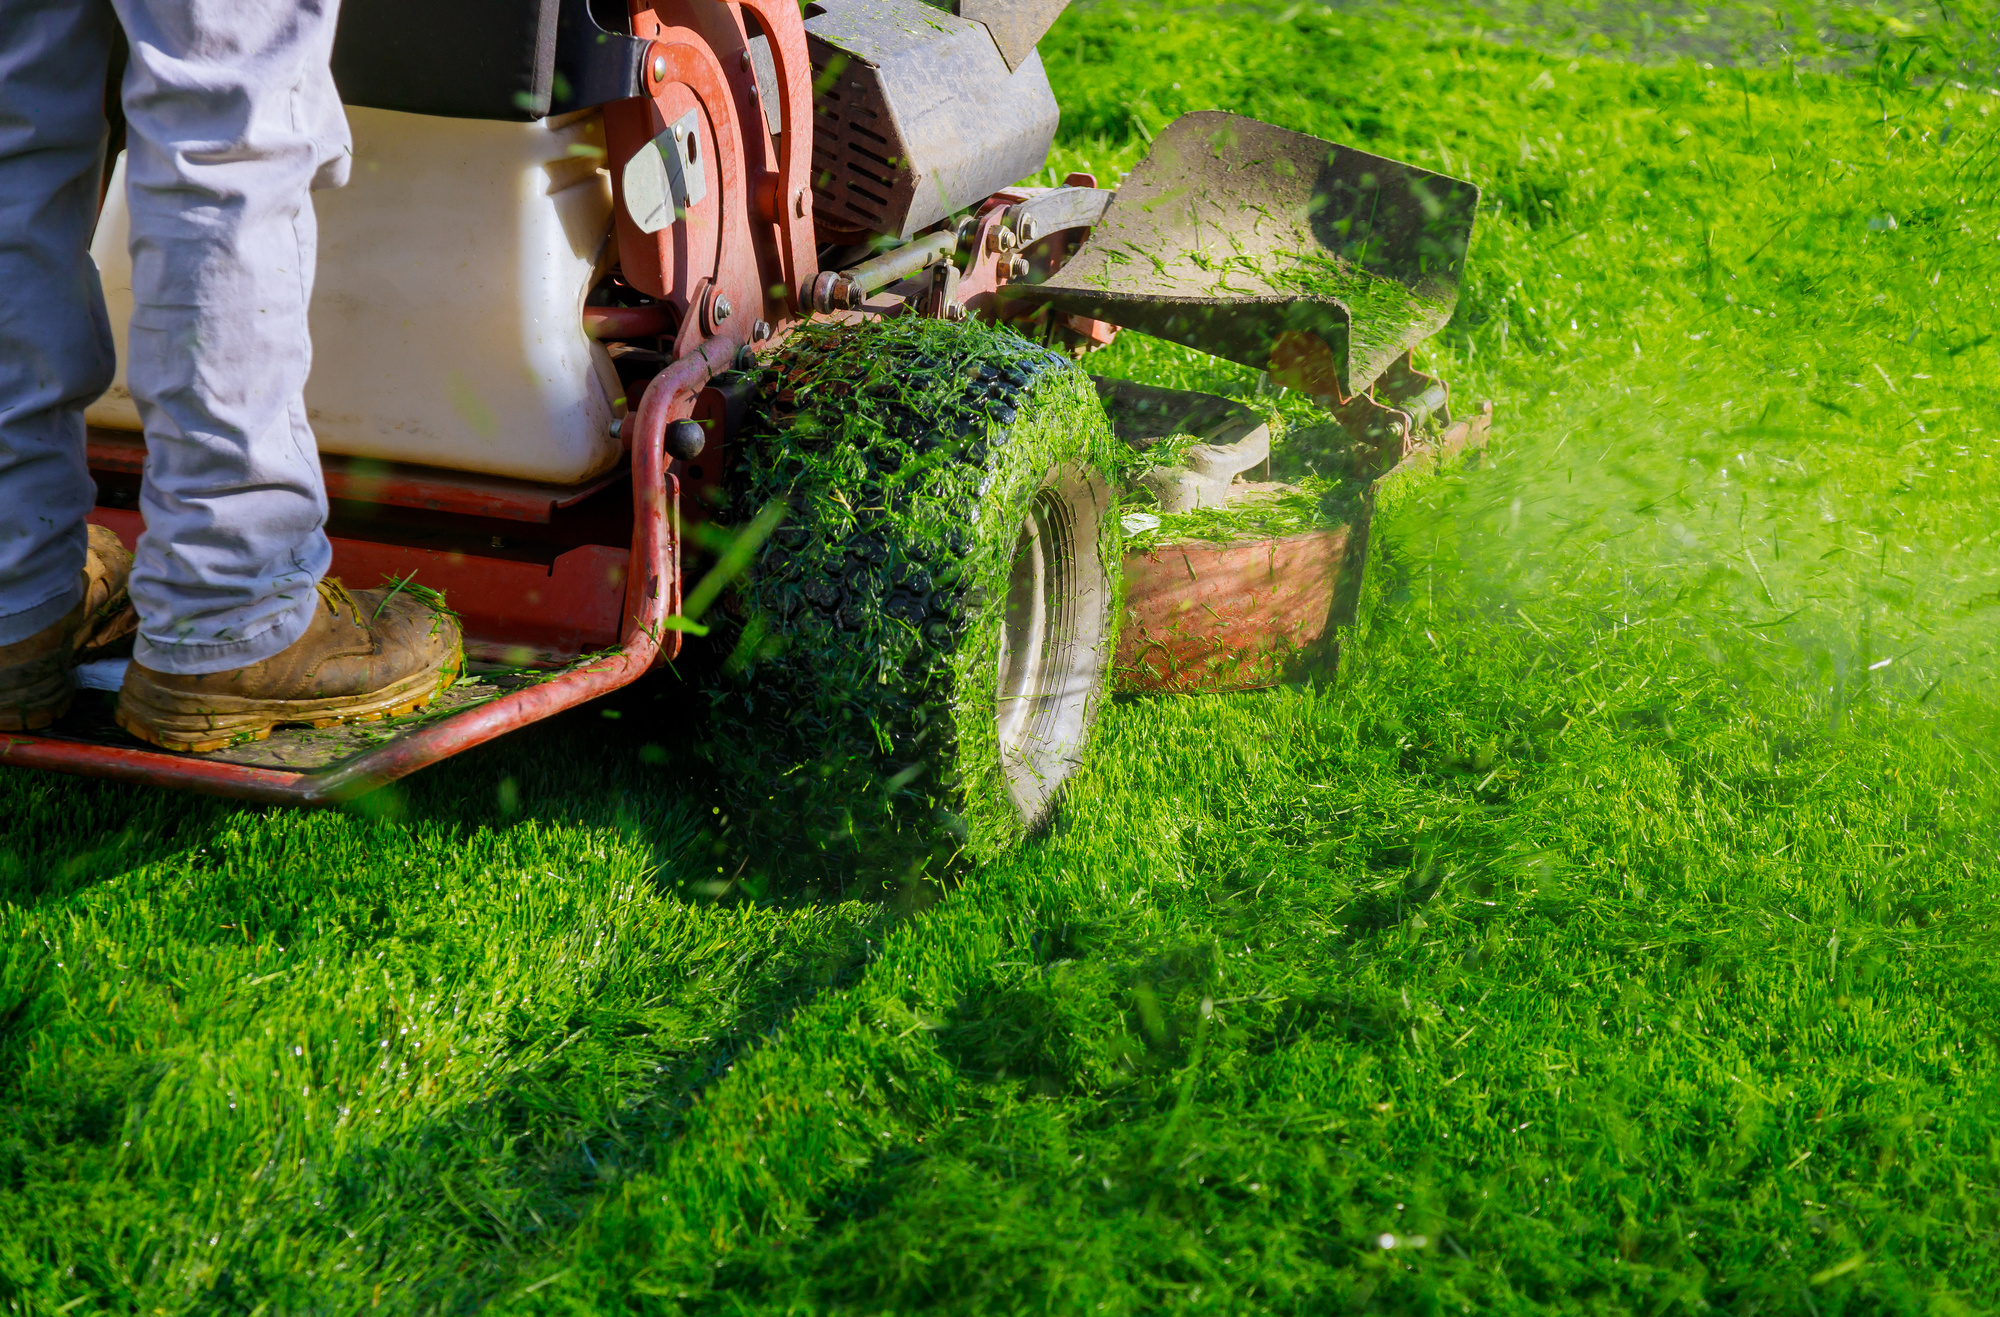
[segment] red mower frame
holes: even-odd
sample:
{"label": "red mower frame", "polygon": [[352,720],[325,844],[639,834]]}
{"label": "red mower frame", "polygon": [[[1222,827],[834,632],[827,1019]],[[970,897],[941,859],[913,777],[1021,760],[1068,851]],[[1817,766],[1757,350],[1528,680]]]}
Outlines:
{"label": "red mower frame", "polygon": [[[799,322],[818,271],[811,191],[812,73],[801,12],[791,0],[631,0],[631,32],[648,41],[642,63],[644,95],[604,106],[622,277],[662,302],[679,325],[672,362],[646,383],[640,404],[622,423],[629,460],[609,475],[573,489],[432,469],[325,459],[337,574],[372,583],[377,576],[416,579],[446,591],[465,623],[469,657],[565,666],[541,680],[440,720],[318,772],[293,772],[42,733],[0,733],[0,763],[298,806],[327,805],[354,798],[422,768],[628,684],[680,652],[681,486],[698,468],[694,459],[667,455],[668,428],[698,415],[710,379],[738,364],[749,345],[774,339]],[[713,264],[693,271],[675,225],[656,235],[641,234],[624,210],[621,181],[624,163],[662,132],[689,95],[701,106],[713,137],[711,202],[689,218],[716,229]],[[132,541],[141,527],[134,496],[145,453],[135,437],[92,430],[88,454],[102,494],[91,518]],[[740,126],[758,104],[744,14],[767,36],[780,90],[784,130],[775,145],[760,131],[746,141]],[[585,514],[570,543],[544,532],[535,552],[511,552],[512,530],[535,534],[572,510]],[[649,317],[598,312],[595,329],[645,331]],[[625,518],[616,486],[629,477],[629,541],[604,544]],[[341,508],[365,514],[343,524]]]}

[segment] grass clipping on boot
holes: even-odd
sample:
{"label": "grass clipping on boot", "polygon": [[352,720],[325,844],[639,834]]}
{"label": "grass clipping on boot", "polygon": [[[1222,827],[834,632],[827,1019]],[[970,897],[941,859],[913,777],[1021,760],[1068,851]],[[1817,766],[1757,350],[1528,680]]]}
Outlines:
{"label": "grass clipping on boot", "polygon": [[[905,882],[914,876],[942,877],[955,856],[986,860],[1015,846],[1030,828],[1009,798],[995,722],[1002,615],[1017,537],[1047,473],[1065,464],[1102,472],[1116,457],[1111,430],[1087,376],[1066,358],[1005,331],[910,317],[859,326],[810,326],[794,334],[759,367],[751,413],[729,483],[727,517],[742,524],[775,501],[790,507],[785,523],[761,546],[732,600],[709,752],[730,804],[728,831],[743,839],[753,864],[812,883]],[[1106,564],[1118,562],[1117,517],[1105,507],[1097,548]],[[1106,597],[1108,645],[1118,601]]]}

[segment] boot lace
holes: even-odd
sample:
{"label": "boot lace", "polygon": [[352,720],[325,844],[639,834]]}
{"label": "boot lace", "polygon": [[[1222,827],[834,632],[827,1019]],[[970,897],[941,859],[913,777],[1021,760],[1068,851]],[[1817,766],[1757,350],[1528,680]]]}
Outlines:
{"label": "boot lace", "polygon": [[359,606],[340,581],[333,578],[324,578],[319,582],[318,589],[330,612],[337,614],[343,606],[352,614],[357,623],[364,624]]}

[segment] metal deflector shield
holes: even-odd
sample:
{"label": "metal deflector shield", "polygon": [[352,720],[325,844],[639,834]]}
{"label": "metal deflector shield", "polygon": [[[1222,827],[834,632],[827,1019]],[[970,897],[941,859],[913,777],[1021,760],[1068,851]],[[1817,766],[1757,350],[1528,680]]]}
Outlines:
{"label": "metal deflector shield", "polygon": [[1452,316],[1480,193],[1468,182],[1220,111],[1185,115],[1159,134],[1149,154],[1123,181],[1089,240],[1043,284],[1009,284],[1000,294],[1168,339],[1271,374],[1280,383],[1341,402],[1363,391],[1402,354],[1437,332]]}

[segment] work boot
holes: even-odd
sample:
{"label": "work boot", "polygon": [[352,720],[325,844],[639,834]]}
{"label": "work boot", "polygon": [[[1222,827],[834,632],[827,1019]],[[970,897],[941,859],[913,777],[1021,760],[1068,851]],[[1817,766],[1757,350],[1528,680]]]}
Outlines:
{"label": "work boot", "polygon": [[62,618],[31,637],[0,648],[0,731],[33,731],[49,726],[66,713],[74,697],[73,663],[129,652],[138,621],[127,591],[133,556],[110,529],[89,525],[83,599]]}
{"label": "work boot", "polygon": [[139,620],[128,590],[134,556],[112,530],[92,523],[88,528],[88,549],[85,572],[85,615],[72,637],[72,662],[80,664],[101,659],[126,657],[131,654]]}
{"label": "work boot", "polygon": [[133,736],[171,751],[204,752],[265,738],[280,724],[305,724],[316,727],[402,715],[429,703],[453,684],[462,666],[461,632],[455,616],[425,596],[395,586],[351,593],[331,578],[318,583],[319,603],[303,636],[278,655],[246,667],[212,674],[188,675],[155,672],[134,661],[127,670],[117,709],[117,723]]}

